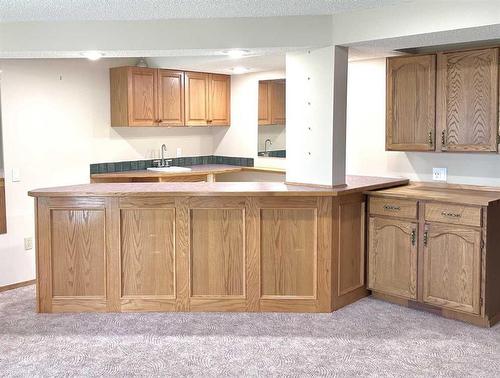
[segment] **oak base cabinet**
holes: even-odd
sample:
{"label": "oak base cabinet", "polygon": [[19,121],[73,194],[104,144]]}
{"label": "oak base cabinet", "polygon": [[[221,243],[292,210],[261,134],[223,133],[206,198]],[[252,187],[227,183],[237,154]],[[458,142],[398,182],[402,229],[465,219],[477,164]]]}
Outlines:
{"label": "oak base cabinet", "polygon": [[[436,312],[444,316],[469,322],[483,326],[491,326],[500,320],[500,241],[499,233],[500,225],[500,193],[481,191],[436,188],[423,190],[417,186],[413,191],[406,188],[398,188],[369,193],[369,202],[368,286],[376,297],[408,306]],[[413,203],[415,212],[408,210],[408,203]],[[434,198],[441,198],[439,203]]]}

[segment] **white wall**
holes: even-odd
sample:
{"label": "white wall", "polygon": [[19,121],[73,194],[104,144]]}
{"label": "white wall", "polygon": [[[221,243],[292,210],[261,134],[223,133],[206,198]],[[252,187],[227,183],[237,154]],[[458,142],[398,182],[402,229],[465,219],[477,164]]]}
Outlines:
{"label": "white wall", "polygon": [[259,80],[263,80],[280,79],[285,77],[285,73],[281,71],[272,71],[274,72],[253,73],[241,75],[233,75],[231,83],[231,128],[214,128],[214,155],[253,157],[255,166],[285,168],[285,159],[275,158],[265,158],[257,156],[258,132],[258,84]]}
{"label": "white wall", "polygon": [[500,154],[433,153],[415,152],[385,152],[385,59],[350,62],[348,78],[347,137],[347,145],[346,162],[348,174],[370,175],[402,177],[420,181],[432,181],[432,167],[448,167],[448,182],[455,183],[495,186],[500,186]]}
{"label": "white wall", "polygon": [[258,126],[258,151],[265,151],[265,140],[270,139],[273,145],[268,146],[268,150],[286,150],[286,126],[282,125],[267,125],[263,126]]}
{"label": "white wall", "polygon": [[[24,236],[34,236],[33,199],[27,196],[27,191],[35,188],[89,182],[89,164],[96,162],[142,159],[150,154],[151,149],[158,149],[162,142],[167,144],[170,156],[174,156],[177,147],[181,147],[184,155],[209,155],[213,153],[213,138],[211,129],[192,128],[188,129],[124,128],[110,128],[109,84],[108,67],[126,64],[127,60],[103,60],[96,63],[81,59],[77,60],[0,60],[1,80],[1,94],[7,216],[8,233],[0,236],[0,286],[34,278],[34,251],[24,251],[23,240]],[[20,168],[21,182],[11,182],[11,168]]]}

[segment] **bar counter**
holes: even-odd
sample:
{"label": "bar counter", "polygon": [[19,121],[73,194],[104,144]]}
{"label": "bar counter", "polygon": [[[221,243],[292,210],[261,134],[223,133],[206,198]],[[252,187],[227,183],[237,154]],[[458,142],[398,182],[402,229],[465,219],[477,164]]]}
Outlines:
{"label": "bar counter", "polygon": [[29,195],[35,197],[37,244],[37,307],[39,312],[124,311],[255,311],[330,312],[366,296],[365,277],[365,191],[405,185],[409,180],[356,176],[347,176],[347,185],[335,188],[252,182],[226,183],[145,183],[91,184],[32,190]]}

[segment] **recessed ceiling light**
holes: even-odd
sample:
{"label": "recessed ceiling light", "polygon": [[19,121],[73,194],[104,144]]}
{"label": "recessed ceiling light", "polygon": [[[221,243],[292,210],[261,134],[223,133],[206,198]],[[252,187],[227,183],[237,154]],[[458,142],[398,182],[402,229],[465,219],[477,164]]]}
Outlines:
{"label": "recessed ceiling light", "polygon": [[243,74],[249,72],[249,69],[245,67],[241,66],[237,66],[237,67],[232,68],[233,73],[236,74]]}
{"label": "recessed ceiling light", "polygon": [[98,60],[104,56],[104,54],[98,51],[87,51],[80,54],[84,57],[92,61],[94,61]]}
{"label": "recessed ceiling light", "polygon": [[227,50],[223,51],[223,54],[227,55],[231,58],[236,59],[240,58],[246,55],[250,52],[249,50],[239,49],[234,49],[230,50]]}

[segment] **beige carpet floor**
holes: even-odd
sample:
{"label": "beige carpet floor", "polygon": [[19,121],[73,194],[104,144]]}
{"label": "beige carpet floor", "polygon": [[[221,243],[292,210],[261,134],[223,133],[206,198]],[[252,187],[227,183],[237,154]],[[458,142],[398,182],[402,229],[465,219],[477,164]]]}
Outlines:
{"label": "beige carpet floor", "polygon": [[0,377],[99,376],[125,377],[130,376],[361,376],[394,376],[409,377],[449,376],[500,377],[500,326],[485,329],[367,298],[332,314],[180,313],[96,314],[35,314],[34,286],[0,293]]}

